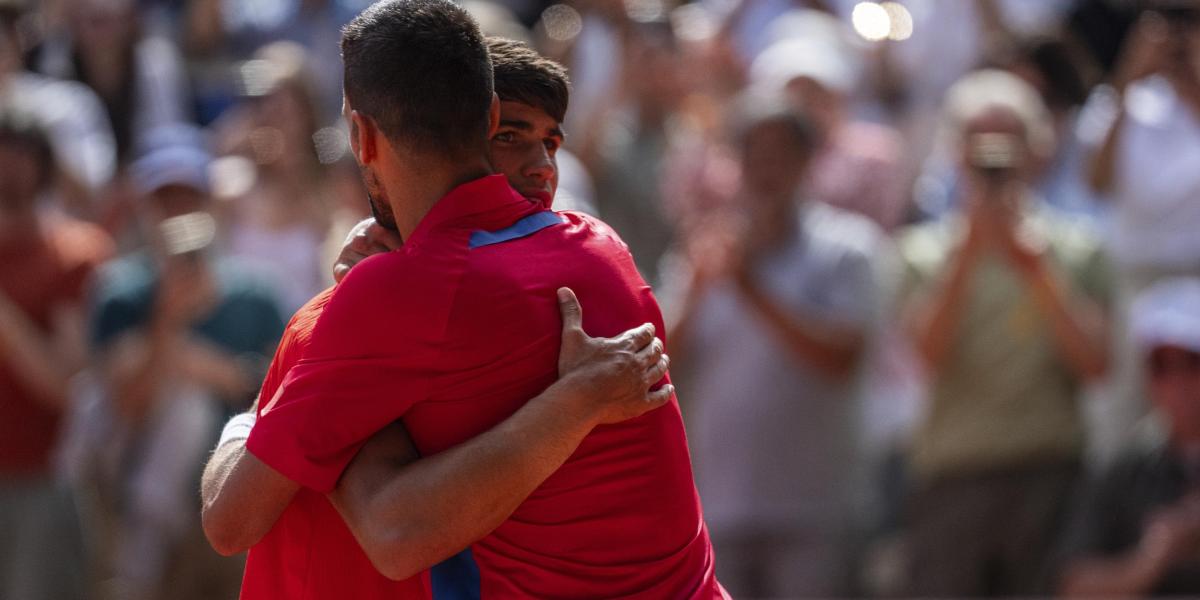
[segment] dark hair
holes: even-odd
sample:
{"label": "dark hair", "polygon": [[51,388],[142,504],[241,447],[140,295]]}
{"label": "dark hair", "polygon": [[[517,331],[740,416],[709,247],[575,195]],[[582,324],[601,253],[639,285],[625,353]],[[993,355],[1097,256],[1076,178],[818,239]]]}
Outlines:
{"label": "dark hair", "polygon": [[347,99],[354,109],[374,120],[385,136],[408,147],[415,152],[432,153],[447,159],[457,159],[476,149],[485,149],[493,87],[492,67],[484,41],[476,23],[466,11],[448,0],[385,0],[371,5],[343,28],[341,46],[344,65],[344,83]]}
{"label": "dark hair", "polygon": [[38,170],[38,184],[40,189],[45,189],[53,181],[56,159],[46,131],[31,113],[5,106],[0,106],[0,145],[9,145],[23,148],[34,157]]}
{"label": "dark hair", "polygon": [[493,67],[496,93],[502,100],[520,102],[543,110],[560,123],[564,120],[569,101],[569,82],[564,66],[544,57],[522,42],[498,37],[490,37],[487,41]]}

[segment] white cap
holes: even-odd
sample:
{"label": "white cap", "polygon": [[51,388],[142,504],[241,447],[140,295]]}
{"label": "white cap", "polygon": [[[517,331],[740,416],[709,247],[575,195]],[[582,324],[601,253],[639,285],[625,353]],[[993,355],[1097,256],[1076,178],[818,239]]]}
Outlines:
{"label": "white cap", "polygon": [[809,78],[833,92],[848,94],[853,91],[858,79],[858,69],[853,58],[847,54],[841,46],[818,39],[789,39],[774,43],[761,53],[752,63],[750,77],[753,85],[765,90],[780,91],[791,81],[801,77]]}
{"label": "white cap", "polygon": [[1174,346],[1200,353],[1200,277],[1181,277],[1161,281],[1138,295],[1134,300],[1131,311],[1132,332],[1138,347],[1144,351],[1164,346]]}

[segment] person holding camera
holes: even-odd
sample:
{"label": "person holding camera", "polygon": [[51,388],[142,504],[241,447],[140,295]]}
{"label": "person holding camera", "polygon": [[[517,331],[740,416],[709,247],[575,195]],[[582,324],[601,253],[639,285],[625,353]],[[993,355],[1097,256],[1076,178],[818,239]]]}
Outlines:
{"label": "person holding camera", "polygon": [[1088,182],[1094,191],[1113,202],[1112,244],[1114,261],[1120,269],[1123,286],[1131,295],[1165,276],[1200,276],[1200,201],[1200,171],[1195,168],[1200,159],[1200,8],[1195,3],[1176,0],[1157,0],[1143,13],[1124,42],[1110,85],[1099,86],[1089,101],[1082,120],[1099,124],[1102,133],[1087,167]]}
{"label": "person holding camera", "polygon": [[198,130],[180,124],[154,130],[146,139],[146,149],[130,168],[130,180],[137,191],[148,245],[106,266],[99,281],[91,325],[91,339],[105,398],[105,417],[113,423],[102,448],[96,448],[101,489],[108,491],[119,528],[111,554],[120,598],[157,598],[165,579],[171,579],[173,597],[217,597],[237,589],[240,563],[168,558],[195,548],[197,557],[211,558],[201,533],[195,479],[226,418],[249,407],[284,325],[275,293],[242,262],[214,255],[215,221],[210,215],[209,157]]}
{"label": "person holding camera", "polygon": [[906,272],[902,286],[905,325],[928,376],[928,400],[911,446],[912,495],[909,509],[910,593],[915,596],[1036,595],[1044,585],[1045,550],[1055,537],[1054,524],[1080,473],[1085,428],[1078,399],[1082,384],[1106,374],[1108,314],[1112,283],[1098,240],[1082,226],[1050,213],[1030,192],[1036,167],[1054,141],[1048,112],[1037,92],[1014,74],[987,69],[967,75],[947,91],[943,130],[951,146],[959,149],[960,189],[956,210],[940,221],[919,225],[901,234],[898,241]]}

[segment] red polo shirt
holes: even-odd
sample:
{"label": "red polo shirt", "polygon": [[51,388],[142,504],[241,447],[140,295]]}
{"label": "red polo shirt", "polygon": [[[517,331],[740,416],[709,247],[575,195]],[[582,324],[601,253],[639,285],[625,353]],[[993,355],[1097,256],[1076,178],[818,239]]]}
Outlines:
{"label": "red polo shirt", "polygon": [[[400,251],[371,257],[353,269],[330,300],[314,329],[308,352],[263,410],[247,444],[250,451],[272,467],[314,491],[328,492],[364,440],[400,417],[424,457],[468,440],[494,426],[556,380],[561,324],[554,290],[565,285],[575,290],[584,308],[584,328],[592,335],[610,336],[649,320],[664,330],[656,301],[636,270],[624,244],[608,226],[580,214],[551,212],[512,191],[503,176],[490,176],[458,187],[435,205]],[[694,486],[679,405],[672,403],[631,421],[596,428],[567,462],[541,486],[495,532],[472,546],[484,597],[720,598],[723,594],[713,575],[713,556]]]}
{"label": "red polo shirt", "polygon": [[[283,598],[298,600],[329,600],[341,598],[392,600],[424,599],[430,596],[427,574],[398,582],[387,579],[376,570],[347,527],[340,515],[324,494],[302,487],[268,534],[249,550],[241,591],[241,600],[271,600]],[[336,288],[329,288],[311,300],[295,314],[284,333],[261,390],[261,398],[273,397],[290,369],[304,356],[317,320]]]}

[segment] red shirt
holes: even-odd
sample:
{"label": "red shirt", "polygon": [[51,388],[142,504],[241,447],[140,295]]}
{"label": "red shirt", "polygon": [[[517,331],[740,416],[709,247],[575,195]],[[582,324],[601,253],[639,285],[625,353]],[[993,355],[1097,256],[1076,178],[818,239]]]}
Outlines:
{"label": "red shirt", "polygon": [[[489,176],[458,187],[435,205],[401,250],[365,260],[343,280],[317,323],[308,352],[264,409],[248,441],[248,449],[269,465],[307,487],[323,492],[330,490],[361,444],[375,432],[401,417],[423,457],[462,443],[496,425],[556,380],[561,324],[554,290],[565,285],[575,290],[584,308],[584,327],[592,335],[610,336],[649,320],[663,332],[662,316],[648,286],[641,279],[625,246],[608,226],[580,214],[551,212],[514,192],[502,176]],[[598,427],[587,436],[573,456],[526,500],[502,526],[471,548],[480,571],[482,597],[719,598],[724,595],[713,575],[713,555],[693,482],[683,425],[675,399],[669,405],[623,423]]]}
{"label": "red shirt", "polygon": [[[113,255],[112,241],[101,229],[92,225],[63,218],[46,224],[43,229],[34,229],[22,235],[0,236],[0,292],[22,312],[43,335],[51,332],[54,311],[64,307],[82,308],[87,283],[96,266]],[[0,476],[44,476],[49,474],[51,454],[57,442],[62,413],[37,400],[7,363],[0,351]]]}
{"label": "red shirt", "polygon": [[[361,599],[399,600],[430,597],[427,574],[398,582],[390,580],[376,570],[326,495],[307,488],[301,488],[268,534],[249,550],[240,596],[242,600],[272,600],[280,598],[303,600],[350,598]],[[286,328],[262,387],[260,397],[265,399],[273,397],[290,369],[306,354],[315,324],[336,289],[331,287],[319,294],[298,310]]]}

